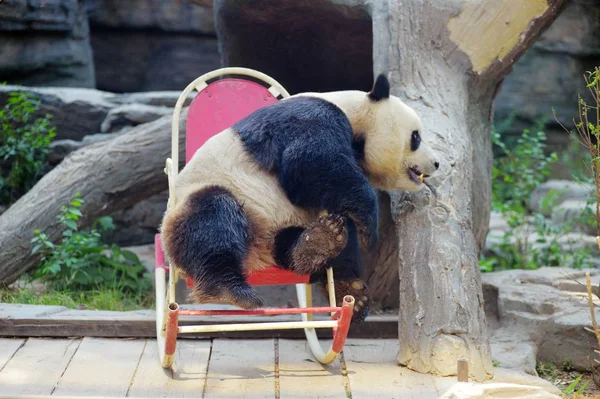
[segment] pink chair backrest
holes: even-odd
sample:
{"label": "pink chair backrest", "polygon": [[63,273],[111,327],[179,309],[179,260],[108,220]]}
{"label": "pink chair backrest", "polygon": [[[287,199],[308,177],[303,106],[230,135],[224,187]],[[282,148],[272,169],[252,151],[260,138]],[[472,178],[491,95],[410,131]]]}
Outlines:
{"label": "pink chair backrest", "polygon": [[198,93],[190,105],[186,125],[186,164],[191,158],[197,149],[213,136],[229,127],[258,109],[278,101],[264,86],[252,81],[238,78],[228,78],[212,82]]}

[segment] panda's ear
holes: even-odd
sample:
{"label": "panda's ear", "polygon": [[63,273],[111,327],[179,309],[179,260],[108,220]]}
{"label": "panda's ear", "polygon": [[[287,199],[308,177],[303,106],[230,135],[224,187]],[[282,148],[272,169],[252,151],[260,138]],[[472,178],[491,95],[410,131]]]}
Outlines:
{"label": "panda's ear", "polygon": [[388,80],[385,74],[379,74],[371,90],[368,94],[369,98],[374,101],[378,101],[389,98],[390,92],[390,85]]}

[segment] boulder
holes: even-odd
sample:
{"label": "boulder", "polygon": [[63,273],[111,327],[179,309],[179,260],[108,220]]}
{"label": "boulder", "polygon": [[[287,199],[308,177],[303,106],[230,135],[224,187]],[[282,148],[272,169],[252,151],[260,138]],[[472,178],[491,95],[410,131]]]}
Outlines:
{"label": "boulder", "polygon": [[531,375],[537,375],[536,367],[537,361],[537,346],[528,334],[516,328],[505,326],[494,330],[491,335],[490,340],[492,358],[495,363],[499,367],[521,371]]}
{"label": "boulder", "polygon": [[529,200],[529,208],[532,212],[541,213],[546,216],[550,216],[553,210],[552,207],[545,206],[544,201],[548,196],[552,191],[552,205],[556,206],[561,204],[567,200],[573,200],[586,201],[590,196],[590,188],[582,184],[573,181],[565,180],[549,180],[535,188]]}
{"label": "boulder", "polygon": [[[48,113],[52,115],[52,124],[56,127],[57,135],[55,140],[62,140],[67,139],[81,141],[84,137],[101,133],[103,123],[111,129],[113,122],[121,128],[125,125],[132,127],[138,123],[151,121],[171,112],[181,92],[177,91],[164,91],[152,93],[138,93],[118,94],[94,89],[76,88],[54,88],[24,87],[8,85],[0,87],[0,104],[5,103],[9,93],[13,91],[22,91],[32,94],[41,101],[38,116]],[[196,93],[192,93],[184,105],[188,105]]]}
{"label": "boulder", "polygon": [[[498,329],[492,335],[496,340],[503,335],[515,337],[514,341],[527,344],[522,349],[526,349],[531,341],[537,348],[537,360],[546,361],[559,365],[567,360],[573,363],[574,368],[581,371],[589,367],[593,353],[591,349],[597,346],[594,335],[586,331],[583,327],[590,327],[589,309],[586,296],[581,293],[582,288],[572,291],[573,284],[585,278],[585,271],[556,267],[543,267],[537,270],[514,270],[482,274],[483,287],[486,315]],[[530,348],[518,359],[504,357],[506,364],[524,365],[531,356]],[[600,270],[589,269],[594,282],[600,281]],[[495,348],[501,362],[504,351],[500,345]]]}
{"label": "boulder", "polygon": [[190,81],[203,73],[220,67],[212,9],[208,7],[203,7],[186,0],[163,1],[159,0],[133,0],[125,2],[117,0],[47,0],[43,1],[19,0],[5,0],[0,8],[0,81],[31,86],[77,87],[96,88],[118,92],[158,90],[180,90]]}
{"label": "boulder", "polygon": [[111,215],[113,219],[116,229],[112,232],[106,233],[103,237],[106,241],[124,246],[136,246],[153,243],[167,205],[168,192],[163,192],[140,202],[133,206]]}
{"label": "boulder", "polygon": [[2,37],[0,44],[0,81],[30,85],[76,87],[95,87],[95,74],[89,38],[89,29],[84,0],[49,0],[45,1],[5,0],[0,8],[0,30]]}
{"label": "boulder", "polygon": [[507,221],[502,214],[498,212],[492,211],[490,215],[489,229],[492,230],[497,230],[504,231],[509,230],[509,226]]}
{"label": "boulder", "polygon": [[86,135],[100,132],[100,127],[109,110],[117,105],[112,102],[114,94],[93,89],[71,88],[55,88],[23,87],[9,86],[0,86],[0,103],[5,103],[9,93],[13,91],[22,91],[32,94],[40,100],[39,116],[48,113],[52,115],[52,123],[56,128],[57,133],[56,140],[65,139],[79,140]]}
{"label": "boulder", "polygon": [[[554,208],[551,216],[552,222],[556,225],[568,224],[572,227],[573,231],[595,236],[597,233],[597,229],[595,220],[596,208],[596,204],[591,204],[584,200],[578,199],[568,199],[563,202]],[[583,217],[586,215],[591,215],[591,217]]]}
{"label": "boulder", "polygon": [[135,126],[139,124],[151,122],[165,115],[172,114],[173,112],[173,107],[172,107],[132,103],[118,106],[110,110],[101,125],[101,130],[103,133],[110,132],[114,132],[125,127]]}
{"label": "boulder", "polygon": [[580,233],[568,233],[556,239],[564,252],[572,253],[577,251],[581,249],[586,249],[593,257],[597,257],[599,253],[598,241],[597,241],[596,237],[587,235]]}

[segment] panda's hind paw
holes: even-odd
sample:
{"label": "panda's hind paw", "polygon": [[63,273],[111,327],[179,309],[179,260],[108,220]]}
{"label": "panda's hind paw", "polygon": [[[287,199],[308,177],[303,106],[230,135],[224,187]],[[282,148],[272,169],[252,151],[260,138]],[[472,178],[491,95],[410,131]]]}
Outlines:
{"label": "panda's hind paw", "polygon": [[337,215],[326,215],[318,218],[315,222],[308,226],[300,236],[292,253],[292,264],[295,272],[301,274],[311,274],[321,269],[325,265],[326,261],[337,256],[343,250],[347,243],[348,238],[348,234],[344,217]]}
{"label": "panda's hind paw", "polygon": [[[363,281],[359,279],[353,280],[334,280],[334,286],[337,306],[342,306],[343,296],[350,295],[354,297],[355,301],[353,312],[352,322],[363,322],[368,314],[370,300],[367,286]],[[328,287],[326,282],[323,287],[327,295],[328,292]]]}

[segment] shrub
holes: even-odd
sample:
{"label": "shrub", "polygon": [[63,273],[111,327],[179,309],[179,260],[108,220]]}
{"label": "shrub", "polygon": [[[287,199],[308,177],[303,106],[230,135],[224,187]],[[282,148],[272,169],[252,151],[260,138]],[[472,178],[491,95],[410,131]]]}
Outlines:
{"label": "shrub", "polygon": [[[526,129],[511,148],[505,144],[498,129],[494,129],[492,139],[497,155],[494,161],[492,172],[493,181],[492,198],[492,206],[494,210],[501,213],[509,225],[509,229],[492,249],[498,256],[483,257],[480,261],[481,271],[488,271],[518,268],[523,269],[535,269],[541,266],[567,266],[579,268],[590,265],[588,250],[582,249],[567,254],[560,244],[560,238],[573,230],[574,224],[582,222],[584,218],[589,218],[589,211],[583,213],[580,218],[560,225],[553,224],[540,213],[529,213],[527,203],[535,188],[548,179],[553,164],[558,161],[557,153],[546,154],[546,138],[541,121],[531,130]],[[550,192],[542,203],[542,208],[550,209],[555,205],[559,192]],[[537,236],[535,242],[530,241],[534,232]],[[501,128],[506,129],[506,123]]]}
{"label": "shrub", "polygon": [[[561,123],[561,125],[568,133],[577,138],[582,145],[587,149],[589,157],[589,161],[585,164],[591,176],[594,188],[593,195],[596,206],[595,216],[597,229],[597,236],[600,236],[600,147],[599,143],[600,135],[600,67],[595,67],[593,71],[588,71],[585,77],[586,86],[589,90],[592,100],[591,104],[585,101],[581,95],[578,96],[578,120],[573,120],[578,135],[575,135]],[[598,244],[600,248],[600,238],[598,238]]]}
{"label": "shrub", "polygon": [[31,188],[41,177],[44,173],[47,165],[46,161],[51,142],[56,134],[54,129],[50,124],[51,116],[47,115],[37,118],[33,117],[39,108],[39,101],[29,94],[20,92],[9,93],[7,104],[0,111],[0,126],[2,134],[0,136],[0,204],[10,205]]}
{"label": "shrub", "polygon": [[83,200],[78,193],[70,202],[68,206],[63,206],[57,220],[65,227],[60,243],[55,244],[48,240],[47,235],[39,230],[34,230],[35,236],[32,240],[34,246],[32,253],[40,252],[41,256],[40,266],[30,277],[34,279],[39,279],[48,283],[56,290],[78,290],[82,291],[102,289],[115,289],[128,293],[138,293],[149,289],[151,285],[149,275],[135,254],[122,249],[116,245],[106,245],[101,240],[101,232],[115,228],[110,217],[103,217],[95,221],[91,229],[82,231],[78,229],[77,222],[82,215],[80,210]]}

